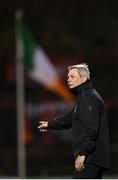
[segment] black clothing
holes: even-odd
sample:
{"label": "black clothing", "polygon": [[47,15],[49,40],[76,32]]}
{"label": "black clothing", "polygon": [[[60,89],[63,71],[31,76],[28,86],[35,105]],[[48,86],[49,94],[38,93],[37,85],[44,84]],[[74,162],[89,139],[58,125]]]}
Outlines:
{"label": "black clothing", "polygon": [[80,171],[74,170],[73,176],[73,179],[102,179],[103,172],[103,168],[100,167],[92,164],[90,164],[89,163],[84,166],[87,167],[83,170],[79,172]]}
{"label": "black clothing", "polygon": [[86,162],[94,164],[104,168],[109,168],[109,130],[107,125],[107,121],[104,102],[100,96],[97,92],[93,87],[91,81],[86,81],[86,82],[70,90],[76,95],[77,98],[76,103],[73,109],[67,114],[63,117],[49,121],[48,125],[49,129],[59,130],[71,128],[72,127],[73,148],[74,156],[76,159],[77,155],[85,155],[86,157]]}

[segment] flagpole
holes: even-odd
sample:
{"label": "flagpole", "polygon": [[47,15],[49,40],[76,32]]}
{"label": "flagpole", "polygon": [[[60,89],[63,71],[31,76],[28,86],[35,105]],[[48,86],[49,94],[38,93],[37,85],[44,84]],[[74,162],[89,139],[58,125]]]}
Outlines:
{"label": "flagpole", "polygon": [[23,46],[21,38],[19,29],[16,23],[22,19],[22,12],[20,11],[16,11],[15,18],[15,30],[16,48],[16,94],[17,112],[17,157],[18,165],[17,163],[18,171],[18,177],[21,178],[25,178],[26,174],[26,156],[24,140],[24,132],[25,128],[24,115],[24,101],[25,103],[24,96],[24,68],[22,60],[23,54]]}

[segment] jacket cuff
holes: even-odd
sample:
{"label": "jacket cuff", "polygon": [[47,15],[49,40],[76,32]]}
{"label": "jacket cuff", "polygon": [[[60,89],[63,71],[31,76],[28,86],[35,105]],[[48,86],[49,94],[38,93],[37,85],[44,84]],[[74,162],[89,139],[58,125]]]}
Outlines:
{"label": "jacket cuff", "polygon": [[87,156],[88,152],[87,154],[87,151],[83,150],[79,150],[78,148],[78,150],[76,149],[74,153],[74,156],[77,157],[78,155],[82,156],[83,155]]}
{"label": "jacket cuff", "polygon": [[48,124],[48,129],[53,129],[55,127],[56,123],[56,119],[49,121]]}

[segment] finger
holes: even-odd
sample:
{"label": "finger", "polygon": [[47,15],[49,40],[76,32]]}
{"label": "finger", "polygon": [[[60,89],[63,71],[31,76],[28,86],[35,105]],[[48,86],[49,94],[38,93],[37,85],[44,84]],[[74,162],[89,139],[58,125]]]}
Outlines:
{"label": "finger", "polygon": [[80,162],[76,164],[75,167],[77,170],[77,171],[81,171],[85,168],[83,168],[83,164]]}
{"label": "finger", "polygon": [[46,121],[39,121],[40,124],[48,122]]}
{"label": "finger", "polygon": [[44,129],[43,128],[43,132],[46,132],[48,130]]}
{"label": "finger", "polygon": [[75,167],[77,171],[81,171],[81,168],[77,166],[78,167]]}
{"label": "finger", "polygon": [[75,167],[78,172],[80,170],[80,166],[79,163],[75,163]]}
{"label": "finger", "polygon": [[42,124],[43,125],[39,125],[38,128],[40,129],[44,128],[44,125]]}
{"label": "finger", "polygon": [[41,128],[40,131],[45,132],[43,131],[47,131],[47,129],[43,128]]}
{"label": "finger", "polygon": [[38,128],[46,128],[46,124],[44,123],[43,123],[39,125]]}
{"label": "finger", "polygon": [[82,162],[80,165],[80,169],[81,171],[85,169],[84,165],[83,164]]}
{"label": "finger", "polygon": [[41,132],[46,132],[48,130],[42,129]]}
{"label": "finger", "polygon": [[81,165],[82,169],[85,169],[84,162],[82,160]]}
{"label": "finger", "polygon": [[85,169],[84,163],[82,166],[83,169]]}
{"label": "finger", "polygon": [[81,172],[82,170],[82,168],[80,167],[76,169],[78,170],[77,171]]}
{"label": "finger", "polygon": [[40,132],[43,132],[43,129],[40,129]]}
{"label": "finger", "polygon": [[81,163],[80,161],[81,168],[84,169],[85,168],[84,165],[83,160]]}

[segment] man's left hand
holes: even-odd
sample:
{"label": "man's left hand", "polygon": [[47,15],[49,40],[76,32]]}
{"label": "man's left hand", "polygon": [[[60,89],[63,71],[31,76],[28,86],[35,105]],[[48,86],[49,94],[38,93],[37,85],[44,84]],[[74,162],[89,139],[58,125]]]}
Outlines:
{"label": "man's left hand", "polygon": [[84,163],[85,159],[85,155],[80,155],[82,156],[78,155],[75,161],[75,167],[77,171],[83,171],[81,170],[85,169]]}

